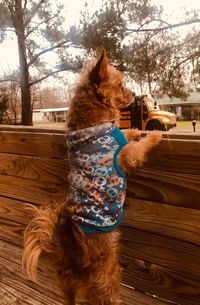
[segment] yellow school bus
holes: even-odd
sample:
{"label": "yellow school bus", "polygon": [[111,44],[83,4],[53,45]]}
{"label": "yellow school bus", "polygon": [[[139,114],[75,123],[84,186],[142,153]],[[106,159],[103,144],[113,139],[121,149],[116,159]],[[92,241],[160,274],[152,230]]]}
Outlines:
{"label": "yellow school bus", "polygon": [[159,107],[154,99],[152,95],[144,95],[140,96],[136,96],[134,102],[127,108],[121,109],[120,127],[121,129],[126,128],[124,129],[133,128],[137,128],[141,130],[158,130],[165,131],[176,126],[176,115],[173,113],[165,111],[161,111]]}

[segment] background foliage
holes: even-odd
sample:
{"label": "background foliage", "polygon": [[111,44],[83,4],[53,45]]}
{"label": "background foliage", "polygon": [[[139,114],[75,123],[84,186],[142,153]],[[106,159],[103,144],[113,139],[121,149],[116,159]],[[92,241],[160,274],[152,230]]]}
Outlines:
{"label": "background foliage", "polygon": [[82,66],[85,59],[94,55],[99,48],[105,47],[110,59],[115,66],[126,74],[131,81],[133,88],[140,92],[149,92],[161,96],[166,94],[170,97],[177,97],[186,98],[190,91],[200,91],[200,31],[198,26],[200,22],[200,11],[186,11],[182,22],[172,23],[164,17],[163,8],[153,5],[150,0],[114,0],[110,1],[102,0],[97,10],[91,10],[91,6],[86,2],[79,21],[67,27],[67,21],[64,14],[64,2],[60,0],[51,1],[45,0],[0,0],[0,36],[1,42],[6,42],[12,33],[16,36],[19,49],[19,71],[5,71],[0,80],[10,93],[14,82],[17,89],[14,94],[20,90],[21,96],[15,99],[22,106],[17,108],[22,110],[22,124],[27,125],[32,125],[32,108],[38,104],[35,100],[36,92],[41,91],[40,86],[50,77],[58,77],[64,71],[78,72]]}

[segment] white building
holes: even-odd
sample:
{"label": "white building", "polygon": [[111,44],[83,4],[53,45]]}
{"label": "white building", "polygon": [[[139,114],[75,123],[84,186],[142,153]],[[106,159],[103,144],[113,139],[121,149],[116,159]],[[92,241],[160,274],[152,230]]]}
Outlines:
{"label": "white building", "polygon": [[66,120],[67,110],[68,112],[69,107],[62,107],[60,108],[54,108],[38,109],[34,109],[33,112],[33,122],[65,122]]}

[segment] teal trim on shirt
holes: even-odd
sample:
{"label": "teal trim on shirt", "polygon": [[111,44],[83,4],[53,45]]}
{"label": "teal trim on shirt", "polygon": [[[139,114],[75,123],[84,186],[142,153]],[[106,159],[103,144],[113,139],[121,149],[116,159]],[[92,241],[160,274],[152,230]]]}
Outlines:
{"label": "teal trim on shirt", "polygon": [[126,177],[125,175],[121,170],[117,161],[117,158],[119,153],[123,147],[127,144],[128,144],[128,142],[124,135],[119,129],[115,127],[111,134],[112,134],[112,135],[117,141],[120,146],[119,147],[116,151],[114,155],[114,165],[117,172],[119,176],[121,176],[126,179]]}

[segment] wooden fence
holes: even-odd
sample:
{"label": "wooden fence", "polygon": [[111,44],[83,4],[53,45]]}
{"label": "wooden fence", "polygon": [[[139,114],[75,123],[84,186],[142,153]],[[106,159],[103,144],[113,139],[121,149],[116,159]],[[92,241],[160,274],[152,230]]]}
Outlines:
{"label": "wooden fence", "polygon": [[[167,304],[167,301],[183,305],[200,305],[200,136],[190,136],[172,135],[168,138],[165,134],[161,144],[152,152],[145,166],[128,177],[128,189],[125,220],[121,228],[122,232],[121,251],[121,263],[124,268],[122,294],[125,305],[156,305]],[[32,128],[22,128],[0,127],[0,305],[62,305],[62,297],[56,286],[54,278],[54,272],[47,261],[43,259],[39,267],[40,275],[40,283],[37,285],[28,280],[26,275],[22,270],[21,264],[23,233],[25,227],[31,217],[25,208],[26,203],[38,205],[43,205],[51,201],[60,200],[67,194],[67,171],[66,148],[64,131],[48,130],[39,130]],[[154,298],[149,295],[154,295],[159,298]],[[133,286],[136,290],[129,288]]]}

